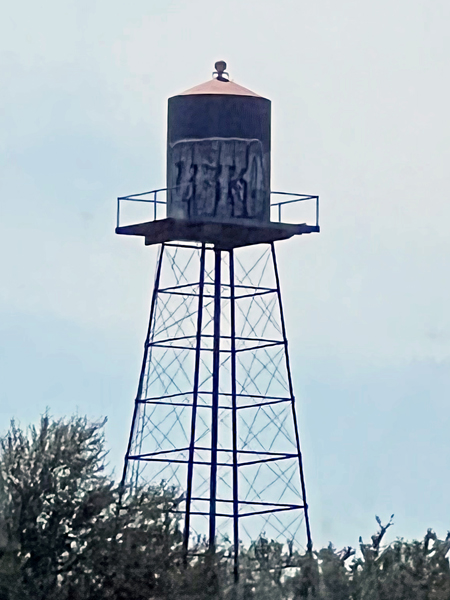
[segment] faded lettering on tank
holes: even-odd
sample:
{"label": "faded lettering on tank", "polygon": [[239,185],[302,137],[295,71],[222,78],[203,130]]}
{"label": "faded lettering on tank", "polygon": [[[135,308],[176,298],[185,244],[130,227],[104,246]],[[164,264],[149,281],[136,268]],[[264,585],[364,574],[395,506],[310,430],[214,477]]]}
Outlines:
{"label": "faded lettering on tank", "polygon": [[262,145],[259,140],[251,140],[231,138],[213,138],[198,140],[181,140],[169,146],[168,169],[169,194],[168,201],[168,216],[178,218],[209,218],[217,220],[240,219],[268,220],[269,208],[269,201]]}

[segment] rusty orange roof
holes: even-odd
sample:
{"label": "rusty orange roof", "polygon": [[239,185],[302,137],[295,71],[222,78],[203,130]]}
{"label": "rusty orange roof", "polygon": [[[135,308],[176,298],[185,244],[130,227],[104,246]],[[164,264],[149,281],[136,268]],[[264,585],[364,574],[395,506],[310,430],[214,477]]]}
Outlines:
{"label": "rusty orange roof", "polygon": [[178,95],[208,95],[212,94],[223,95],[233,95],[246,96],[261,97],[261,96],[231,81],[214,78],[204,83],[196,86]]}

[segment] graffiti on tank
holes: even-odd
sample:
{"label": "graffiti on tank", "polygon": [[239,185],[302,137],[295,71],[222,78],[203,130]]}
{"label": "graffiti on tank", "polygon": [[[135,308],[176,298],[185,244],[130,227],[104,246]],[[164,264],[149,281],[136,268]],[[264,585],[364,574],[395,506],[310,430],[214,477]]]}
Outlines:
{"label": "graffiti on tank", "polygon": [[258,140],[227,138],[209,138],[211,139],[177,141],[169,149],[169,165],[170,199],[168,207],[168,216],[179,218],[248,219],[265,220],[267,209],[267,186],[264,168],[262,143]]}

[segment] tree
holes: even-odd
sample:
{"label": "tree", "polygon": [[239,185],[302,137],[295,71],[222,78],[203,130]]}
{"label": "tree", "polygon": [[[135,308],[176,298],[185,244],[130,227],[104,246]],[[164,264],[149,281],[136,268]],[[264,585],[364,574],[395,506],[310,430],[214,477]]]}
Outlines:
{"label": "tree", "polygon": [[91,423],[82,418],[53,421],[44,415],[38,428],[30,427],[25,433],[13,423],[8,433],[0,442],[0,539],[2,554],[0,561],[0,597],[5,599],[30,598],[36,600],[101,598],[149,598],[149,594],[163,592],[172,585],[180,542],[178,524],[170,510],[174,501],[173,491],[160,484],[132,494],[121,495],[121,491],[105,473],[105,457],[103,423]]}
{"label": "tree", "polygon": [[399,539],[385,548],[381,549],[381,541],[388,527],[392,526],[392,519],[386,526],[382,526],[380,519],[376,517],[380,529],[372,538],[372,543],[365,545],[360,537],[361,557],[354,560],[351,566],[351,598],[355,600],[450,600],[450,569],[447,555],[450,549],[450,532],[444,540],[439,540],[434,532],[429,529],[423,541],[415,541],[409,542]]}
{"label": "tree", "polygon": [[423,541],[408,542],[400,539],[386,546],[382,545],[387,529],[392,526],[392,518],[385,526],[377,516],[378,530],[367,545],[360,538],[359,555],[349,546],[338,552],[332,544],[313,553],[300,553],[287,539],[285,545],[261,536],[248,547],[242,546],[240,555],[241,579],[238,588],[232,584],[232,549],[225,539],[215,554],[208,553],[207,546],[199,543],[186,566],[183,561],[182,540],[176,510],[180,491],[168,487],[162,482],[133,491],[120,489],[105,469],[105,446],[102,423],[91,423],[80,417],[55,421],[44,415],[39,425],[23,431],[13,423],[8,433],[0,442],[0,600],[339,600],[450,600],[450,534],[442,541],[429,529]]}

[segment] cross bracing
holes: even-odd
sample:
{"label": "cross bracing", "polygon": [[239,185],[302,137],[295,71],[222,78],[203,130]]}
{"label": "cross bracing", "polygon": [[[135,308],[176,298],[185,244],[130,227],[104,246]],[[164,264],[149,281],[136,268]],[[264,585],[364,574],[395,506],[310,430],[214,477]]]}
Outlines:
{"label": "cross bracing", "polygon": [[260,535],[283,542],[292,541],[298,546],[311,545],[301,454],[274,244],[224,251],[206,244],[182,244],[168,243],[161,246],[157,264],[150,319],[124,472],[124,483],[132,486],[163,481],[179,490],[180,501],[175,509],[184,521],[186,552],[192,539],[207,538],[211,549],[222,539],[234,539],[236,557],[239,544],[254,540]]}

